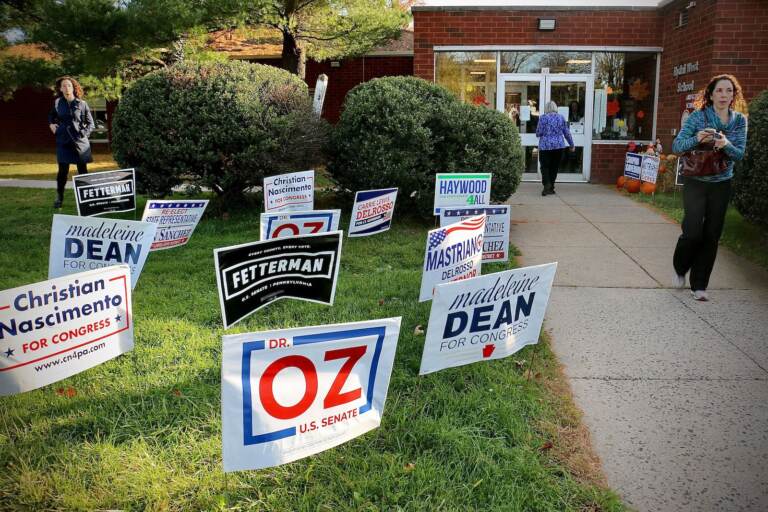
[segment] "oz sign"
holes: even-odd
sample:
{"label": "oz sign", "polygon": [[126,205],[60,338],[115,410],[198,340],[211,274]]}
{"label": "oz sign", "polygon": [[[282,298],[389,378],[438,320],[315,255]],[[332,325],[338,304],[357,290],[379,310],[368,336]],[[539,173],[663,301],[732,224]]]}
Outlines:
{"label": "oz sign", "polygon": [[260,225],[260,240],[265,240],[325,232],[338,231],[340,216],[340,210],[317,210],[298,213],[262,213]]}
{"label": "oz sign", "polygon": [[380,425],[400,326],[400,317],[383,320],[223,336],[222,402],[224,471],[231,471],[269,467],[293,461],[341,444]]}

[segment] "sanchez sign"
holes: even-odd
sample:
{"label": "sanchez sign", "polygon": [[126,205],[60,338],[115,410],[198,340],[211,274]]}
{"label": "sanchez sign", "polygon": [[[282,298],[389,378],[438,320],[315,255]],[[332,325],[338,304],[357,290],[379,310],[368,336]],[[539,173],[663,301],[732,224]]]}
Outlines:
{"label": "sanchez sign", "polygon": [[227,328],[268,304],[280,299],[292,298],[332,305],[335,294],[342,240],[342,231],[335,232],[263,241],[222,248],[214,250],[217,281],[224,326]]}
{"label": "sanchez sign", "polygon": [[479,361],[502,358],[515,353],[527,345],[537,343],[555,274],[557,263],[542,265],[511,270],[492,274],[464,281],[444,284],[436,286],[421,365],[420,374],[428,374],[445,368],[459,366]]}
{"label": "sanchez sign", "polygon": [[76,374],[109,360],[133,348],[133,331],[131,301],[130,273],[127,264],[80,273],[0,292],[0,395],[11,395],[35,389]]}
{"label": "sanchez sign", "polygon": [[158,226],[150,251],[173,248],[186,244],[191,236],[202,216],[209,200],[176,201],[166,200],[148,200],[141,221],[154,223]]}
{"label": "sanchez sign", "polygon": [[508,253],[510,224],[510,205],[497,205],[488,207],[474,208],[457,208],[449,207],[441,209],[440,220],[440,226],[445,227],[457,222],[465,220],[470,217],[485,214],[487,218],[485,228],[483,246],[482,262],[499,262],[508,261],[509,257]]}
{"label": "sanchez sign", "polygon": [[222,427],[224,471],[266,468],[297,460],[339,445],[379,426],[384,408],[401,321],[400,317],[371,321],[241,334],[223,337],[222,375]]}

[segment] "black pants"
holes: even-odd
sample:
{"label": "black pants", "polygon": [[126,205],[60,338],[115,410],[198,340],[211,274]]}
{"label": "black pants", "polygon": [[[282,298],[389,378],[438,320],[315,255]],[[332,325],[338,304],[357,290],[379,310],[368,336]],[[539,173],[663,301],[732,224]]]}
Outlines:
{"label": "black pants", "polygon": [[[57,184],[57,191],[59,199],[62,199],[65,187],[68,178],[70,164],[66,163],[58,163]],[[87,174],[87,164],[81,162],[76,164],[77,166],[78,174]]]}
{"label": "black pants", "polygon": [[722,233],[726,213],[731,193],[731,180],[712,183],[686,178],[683,192],[684,218],[682,224],[682,234],[678,240],[674,255],[673,264],[678,275],[684,275],[690,270],[689,278],[691,290],[706,290],[716,257],[720,237]]}
{"label": "black pants", "polygon": [[562,157],[563,149],[556,149],[552,150],[539,150],[539,159],[542,177],[542,183],[545,190],[554,190],[554,185],[557,177],[559,165]]}

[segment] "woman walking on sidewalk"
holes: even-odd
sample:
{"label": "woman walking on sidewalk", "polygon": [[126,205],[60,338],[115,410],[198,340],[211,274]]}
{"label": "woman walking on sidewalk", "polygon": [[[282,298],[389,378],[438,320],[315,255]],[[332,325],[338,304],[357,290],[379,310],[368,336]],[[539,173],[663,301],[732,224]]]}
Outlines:
{"label": "woman walking on sidewalk", "polygon": [[48,116],[49,127],[56,137],[58,169],[57,178],[57,198],[54,203],[54,208],[61,208],[63,200],[64,189],[68,176],[70,164],[76,164],[79,175],[87,173],[87,163],[93,162],[88,137],[95,127],[89,106],[83,99],[83,90],[79,83],[67,75],[56,80],[55,87],[57,95],[53,108]]}
{"label": "woman walking on sidewalk", "polygon": [[555,193],[554,187],[558,172],[558,168],[562,157],[563,149],[569,145],[571,153],[575,150],[574,143],[565,119],[557,111],[557,106],[555,102],[551,101],[545,105],[544,112],[539,121],[536,131],[536,135],[539,139],[538,149],[543,188],[541,195],[544,196]]}
{"label": "woman walking on sidewalk", "polygon": [[672,148],[675,153],[682,153],[694,149],[699,143],[714,143],[714,150],[723,152],[728,167],[721,173],[707,176],[685,176],[683,195],[684,217],[682,224],[682,233],[677,242],[673,262],[675,270],[675,285],[680,288],[685,287],[685,275],[690,271],[689,281],[694,300],[708,301],[707,288],[716,257],[719,242],[731,193],[731,182],[733,175],[734,162],[743,158],[746,143],[747,119],[741,112],[745,111],[745,104],[742,94],[742,88],[734,76],[726,74],[715,76],[697,98],[696,109],[690,116],[674,141]]}

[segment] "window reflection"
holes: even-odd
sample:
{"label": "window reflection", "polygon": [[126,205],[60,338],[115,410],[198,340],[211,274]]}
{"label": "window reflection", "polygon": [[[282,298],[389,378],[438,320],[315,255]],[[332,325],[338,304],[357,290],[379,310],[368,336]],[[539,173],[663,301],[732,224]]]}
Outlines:
{"label": "window reflection", "polygon": [[496,109],[496,52],[438,52],[436,59],[436,80],[438,84],[447,88],[453,92],[464,102]]}
{"label": "window reflection", "polygon": [[545,52],[531,52],[501,52],[500,72],[505,73],[541,73],[543,68],[549,68],[549,73],[584,73],[589,74],[591,70],[592,56],[591,52],[559,52],[555,51]]}

